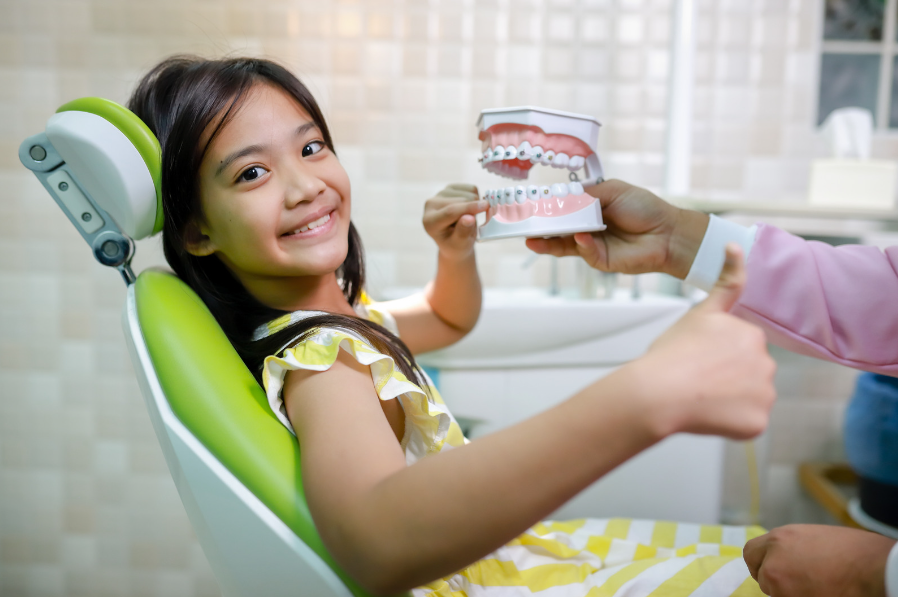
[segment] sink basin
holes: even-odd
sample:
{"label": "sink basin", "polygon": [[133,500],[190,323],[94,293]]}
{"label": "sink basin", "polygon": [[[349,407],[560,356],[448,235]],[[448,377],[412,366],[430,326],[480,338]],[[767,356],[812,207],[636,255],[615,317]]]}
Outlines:
{"label": "sink basin", "polygon": [[620,291],[612,298],[604,300],[583,300],[549,295],[541,289],[524,288],[520,289],[487,289],[484,294],[483,310],[475,329],[457,344],[444,349],[421,355],[417,358],[422,364],[442,369],[471,369],[546,366],[576,366],[617,365],[640,356],[655,338],[688,310],[690,303],[686,298],[647,294],[635,300],[625,291]]}

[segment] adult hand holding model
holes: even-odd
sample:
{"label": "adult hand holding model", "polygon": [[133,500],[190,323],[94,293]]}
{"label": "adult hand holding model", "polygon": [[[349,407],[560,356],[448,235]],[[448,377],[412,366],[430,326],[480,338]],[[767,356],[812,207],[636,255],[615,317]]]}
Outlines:
{"label": "adult hand holding model", "polygon": [[695,211],[681,209],[667,203],[649,191],[618,180],[609,180],[584,190],[599,199],[607,228],[604,232],[578,234],[562,237],[527,239],[526,244],[533,252],[558,256],[580,256],[591,266],[602,271],[636,274],[650,272],[663,272],[682,279],[686,276],[698,250],[709,221],[708,215]]}

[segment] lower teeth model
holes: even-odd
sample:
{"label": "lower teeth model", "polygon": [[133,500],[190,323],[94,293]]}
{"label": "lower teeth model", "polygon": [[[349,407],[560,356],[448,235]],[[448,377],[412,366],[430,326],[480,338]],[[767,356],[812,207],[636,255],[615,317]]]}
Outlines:
{"label": "lower teeth model", "polygon": [[[478,230],[478,241],[515,237],[546,237],[605,230],[599,200],[584,192],[584,187],[599,183],[604,179],[598,155],[591,149],[596,146],[600,122],[588,116],[528,106],[522,107],[483,110],[478,120],[479,137],[483,143],[482,168],[511,179],[525,180],[531,168],[538,164],[555,168],[567,174],[570,182],[542,186],[521,184],[488,190],[483,197],[490,202],[485,224]],[[585,177],[581,180],[576,173],[582,169]]]}

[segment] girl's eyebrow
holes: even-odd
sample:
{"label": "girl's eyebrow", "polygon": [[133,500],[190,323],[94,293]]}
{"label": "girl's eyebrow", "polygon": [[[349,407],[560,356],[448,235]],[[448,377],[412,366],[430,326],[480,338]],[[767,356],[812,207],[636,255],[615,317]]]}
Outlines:
{"label": "girl's eyebrow", "polygon": [[230,154],[221,161],[219,166],[216,171],[215,176],[219,176],[229,165],[238,159],[251,154],[264,152],[267,146],[259,145],[251,145]]}
{"label": "girl's eyebrow", "polygon": [[[236,151],[230,154],[221,161],[216,171],[215,176],[219,176],[228,166],[238,159],[251,154],[264,152],[269,146],[254,144]],[[311,130],[319,127],[313,122],[306,122],[298,127],[294,132],[294,137],[299,137],[304,135]]]}

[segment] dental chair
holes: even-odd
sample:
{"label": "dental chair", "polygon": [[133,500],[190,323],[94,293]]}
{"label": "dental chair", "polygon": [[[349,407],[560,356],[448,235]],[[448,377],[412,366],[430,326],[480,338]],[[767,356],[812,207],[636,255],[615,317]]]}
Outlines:
{"label": "dental chair", "polygon": [[263,392],[199,297],[175,276],[160,271],[146,270],[136,277],[130,267],[135,242],[161,230],[163,221],[160,189],[161,149],[154,135],[136,115],[116,103],[98,98],[82,98],[63,105],[49,120],[45,132],[27,138],[18,149],[21,162],[34,173],[91,248],[98,262],[119,270],[128,288],[122,323],[130,353],[154,430],[188,516],[225,597],[305,595],[315,597],[369,597],[335,564],[317,532],[307,506],[302,483],[299,445],[272,413]]}

